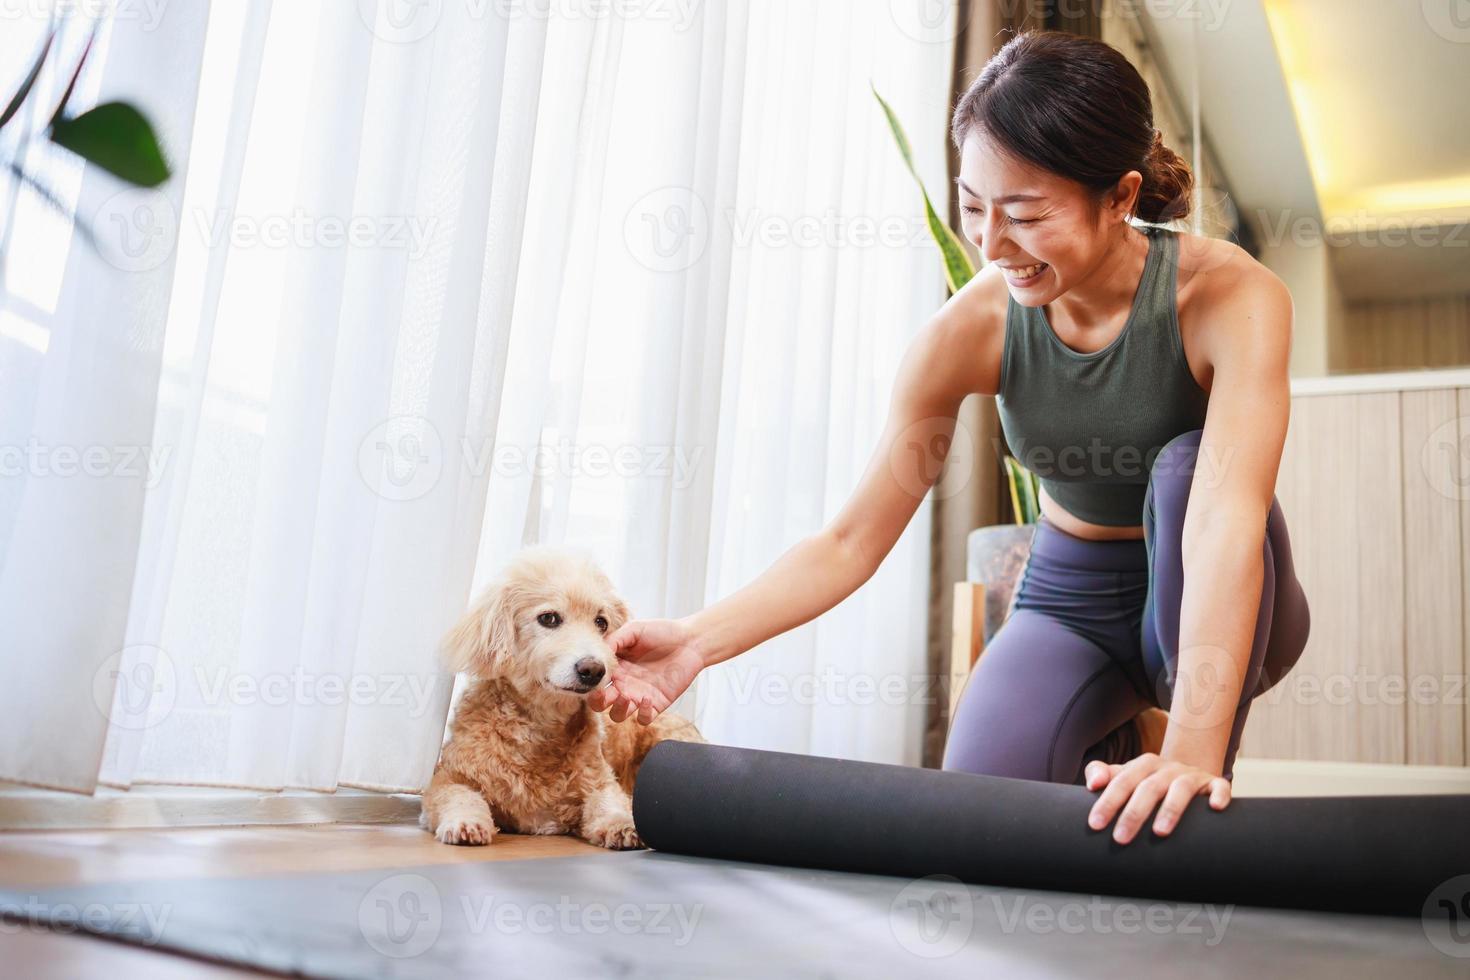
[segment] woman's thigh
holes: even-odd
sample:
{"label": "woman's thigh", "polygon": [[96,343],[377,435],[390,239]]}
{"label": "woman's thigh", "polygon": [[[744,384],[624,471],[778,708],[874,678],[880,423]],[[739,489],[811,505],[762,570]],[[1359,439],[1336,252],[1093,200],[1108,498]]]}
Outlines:
{"label": "woman's thigh", "polygon": [[1085,752],[1147,706],[1119,664],[1095,643],[1044,614],[1021,607],[1013,611],[986,648],[961,693],[948,734],[943,769],[1062,783],[1077,783]]}
{"label": "woman's thigh", "polygon": [[[1182,530],[1202,430],[1195,429],[1170,441],[1156,458],[1145,502],[1144,524],[1149,553],[1149,591],[1143,614],[1141,643],[1145,671],[1158,703],[1166,707],[1171,704],[1177,672],[1181,606],[1183,593]],[[1257,619],[1239,703],[1229,738],[1223,772],[1232,775],[1233,762],[1252,699],[1274,685],[1297,663],[1305,647],[1310,620],[1306,598],[1295,573],[1290,541],[1280,503],[1273,497],[1261,546],[1264,579],[1261,595],[1253,600],[1257,606]]]}

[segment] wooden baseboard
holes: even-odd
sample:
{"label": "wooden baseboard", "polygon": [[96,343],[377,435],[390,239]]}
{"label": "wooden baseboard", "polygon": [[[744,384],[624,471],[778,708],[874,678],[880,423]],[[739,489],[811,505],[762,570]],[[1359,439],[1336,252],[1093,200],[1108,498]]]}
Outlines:
{"label": "wooden baseboard", "polygon": [[1232,796],[1247,797],[1459,794],[1470,794],[1470,767],[1419,766],[1344,762],[1243,758],[1236,758]]}
{"label": "wooden baseboard", "polygon": [[[417,824],[421,798],[411,794],[389,794],[345,789],[333,794],[300,792],[282,793],[175,787],[151,787],[131,792],[101,789],[93,796],[9,786],[0,789],[0,830],[64,830],[275,825],[360,824]],[[1470,767],[1414,766],[1343,762],[1241,758],[1235,763],[1234,797],[1470,794]]]}
{"label": "wooden baseboard", "polygon": [[303,825],[341,823],[372,824],[417,823],[421,797],[409,794],[393,794],[344,789],[332,794],[303,792],[269,793],[255,791],[184,787],[149,787],[128,792],[100,788],[93,796],[23,787],[0,786],[0,830],[59,830],[276,825]]}

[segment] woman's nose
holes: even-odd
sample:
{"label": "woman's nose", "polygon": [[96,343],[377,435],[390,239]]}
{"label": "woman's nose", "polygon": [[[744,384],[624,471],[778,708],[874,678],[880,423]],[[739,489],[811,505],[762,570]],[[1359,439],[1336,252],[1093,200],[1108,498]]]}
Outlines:
{"label": "woman's nose", "polygon": [[982,258],[986,263],[994,262],[1000,257],[1005,244],[1003,227],[988,215],[982,221],[979,227],[979,234],[980,240],[975,243]]}

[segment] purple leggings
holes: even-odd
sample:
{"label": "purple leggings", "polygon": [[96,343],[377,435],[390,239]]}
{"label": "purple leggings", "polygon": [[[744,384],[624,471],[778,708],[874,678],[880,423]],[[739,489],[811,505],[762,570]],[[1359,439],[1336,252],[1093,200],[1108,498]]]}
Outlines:
{"label": "purple leggings", "polygon": [[[1142,754],[1133,717],[1150,706],[1169,708],[1174,688],[1183,579],[1181,544],[1185,512],[1202,430],[1194,428],[1164,445],[1154,462],[1143,504],[1143,540],[1090,541],[1067,533],[1042,516],[1038,522],[1010,616],[992,637],[963,689],[950,726],[942,769],[1082,785],[1086,763],[1096,759],[1119,764]],[[1233,765],[1251,700],[1278,682],[1300,658],[1309,632],[1309,606],[1294,571],[1287,530],[1279,503],[1273,496],[1263,544],[1264,580],[1251,656],[1221,773],[1233,780]]]}

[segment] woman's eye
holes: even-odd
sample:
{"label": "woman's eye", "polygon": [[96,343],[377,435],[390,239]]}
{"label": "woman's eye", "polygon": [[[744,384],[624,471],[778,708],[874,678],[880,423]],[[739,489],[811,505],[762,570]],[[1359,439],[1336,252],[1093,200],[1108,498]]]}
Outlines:
{"label": "woman's eye", "polygon": [[598,615],[594,621],[599,630],[605,633],[607,631],[609,624],[607,619],[604,616]]}
{"label": "woman's eye", "polygon": [[[961,210],[963,214],[974,216],[982,213],[982,209],[974,206],[962,205]],[[1012,225],[1024,225],[1032,223],[1038,219],[1020,219],[1007,216],[1006,221]]]}
{"label": "woman's eye", "polygon": [[556,612],[544,612],[538,616],[538,621],[544,628],[555,628],[560,625],[561,619],[560,614]]}

